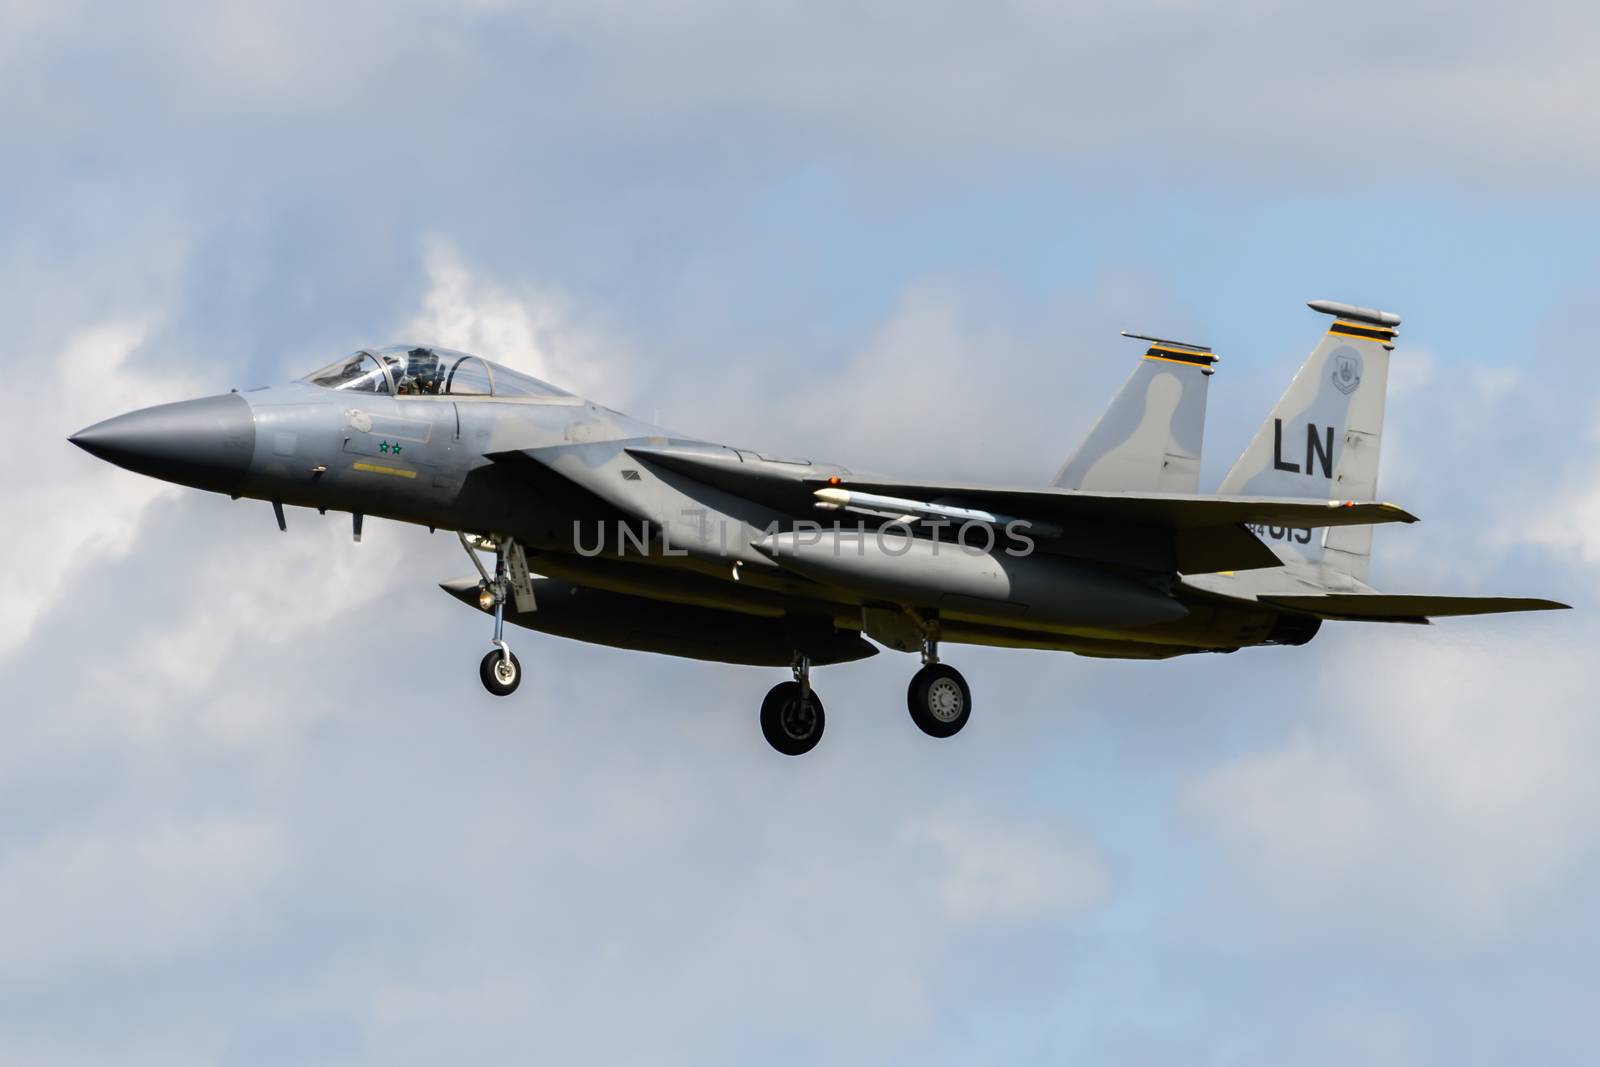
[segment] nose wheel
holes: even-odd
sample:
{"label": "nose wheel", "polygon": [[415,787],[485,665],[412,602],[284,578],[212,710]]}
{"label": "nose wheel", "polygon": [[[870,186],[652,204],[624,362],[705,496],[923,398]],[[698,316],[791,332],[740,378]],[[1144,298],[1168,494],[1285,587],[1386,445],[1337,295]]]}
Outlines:
{"label": "nose wheel", "polygon": [[970,688],[958,670],[938,661],[936,643],[931,639],[925,642],[923,657],[924,665],[912,678],[908,687],[908,708],[914,724],[929,736],[940,738],[951,737],[962,729],[970,716],[972,701]]}
{"label": "nose wheel", "polygon": [[825,726],[825,715],[822,703],[810,686],[808,657],[796,657],[794,668],[795,680],[781,683],[771,689],[761,704],[760,723],[764,737],[773,748],[783,754],[793,756],[802,755],[812,750],[820,740]]}
{"label": "nose wheel", "polygon": [[507,650],[495,649],[486,654],[480,662],[480,679],[487,690],[492,694],[498,696],[508,696],[518,688],[521,678],[520,663],[515,655]]}

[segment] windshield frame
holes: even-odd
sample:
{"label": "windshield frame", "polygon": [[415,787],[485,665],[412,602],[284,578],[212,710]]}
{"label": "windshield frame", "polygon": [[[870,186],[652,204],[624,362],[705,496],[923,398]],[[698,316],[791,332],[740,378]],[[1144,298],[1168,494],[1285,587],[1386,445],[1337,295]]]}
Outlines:
{"label": "windshield frame", "polygon": [[[392,378],[382,360],[371,350],[359,349],[333,362],[312,371],[300,379],[307,384],[337,392],[345,392],[364,395],[393,395],[394,386]],[[355,368],[358,373],[337,375],[335,374]]]}
{"label": "windshield frame", "polygon": [[[460,353],[450,364],[441,396],[477,398],[482,397],[494,398],[495,394],[495,381],[492,363],[481,357],[467,353]],[[474,361],[483,368],[489,390],[488,394],[468,393],[453,393],[451,390],[456,380],[457,373],[470,361]]]}

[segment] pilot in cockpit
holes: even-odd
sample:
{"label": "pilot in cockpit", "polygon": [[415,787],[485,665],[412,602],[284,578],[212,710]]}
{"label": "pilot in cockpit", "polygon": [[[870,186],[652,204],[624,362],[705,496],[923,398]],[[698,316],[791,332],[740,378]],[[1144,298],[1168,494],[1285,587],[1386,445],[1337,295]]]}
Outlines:
{"label": "pilot in cockpit", "polygon": [[408,373],[413,381],[416,393],[423,395],[439,395],[443,390],[444,378],[442,361],[431,349],[417,348],[408,353]]}
{"label": "pilot in cockpit", "polygon": [[443,379],[442,362],[432,350],[425,348],[416,348],[408,351],[402,359],[386,355],[385,359],[389,363],[391,375],[395,379],[397,395],[437,395],[442,391]]}

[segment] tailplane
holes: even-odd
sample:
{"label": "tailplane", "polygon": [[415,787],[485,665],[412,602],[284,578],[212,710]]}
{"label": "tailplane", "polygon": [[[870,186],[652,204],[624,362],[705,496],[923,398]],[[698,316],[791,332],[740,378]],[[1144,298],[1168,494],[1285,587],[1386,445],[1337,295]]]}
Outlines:
{"label": "tailplane", "polygon": [[1257,598],[1261,602],[1325,619],[1374,622],[1425,623],[1431,618],[1567,609],[1570,605],[1541,598],[1333,593],[1322,595],[1264,595]]}
{"label": "tailplane", "polygon": [[1209,380],[1217,358],[1208,347],[1124,333],[1128,337],[1152,342],[1141,361],[1108,408],[1051,483],[1058,488],[1089,491],[1165,492],[1191,494],[1197,492]]}

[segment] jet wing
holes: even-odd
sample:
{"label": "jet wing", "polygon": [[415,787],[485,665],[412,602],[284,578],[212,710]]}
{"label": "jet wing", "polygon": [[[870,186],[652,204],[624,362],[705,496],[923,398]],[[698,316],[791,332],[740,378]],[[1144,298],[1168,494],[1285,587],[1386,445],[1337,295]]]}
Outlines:
{"label": "jet wing", "polygon": [[1039,522],[1082,521],[1164,526],[1175,530],[1246,524],[1300,528],[1416,522],[1418,518],[1393,504],[1236,496],[1228,497],[1162,493],[1094,492],[1035,487],[1014,487],[914,481],[882,481],[843,475],[836,478],[818,477],[814,467],[782,464],[758,465],[727,457],[643,447],[629,447],[629,455],[734,493],[758,493],[769,500],[781,493],[792,511],[808,512],[816,505],[815,490],[824,488],[945,503],[958,502]]}
{"label": "jet wing", "polygon": [[809,464],[745,459],[736,451],[654,447],[640,444],[627,447],[627,454],[654,468],[795,515],[811,514],[820,502],[837,507],[841,496],[856,493],[920,506],[907,510],[924,513],[961,507],[1038,524],[1040,536],[1046,528],[1064,529],[1068,536],[1057,544],[1061,551],[1114,563],[1195,574],[1277,567],[1282,561],[1245,527],[1253,525],[1301,528],[1416,521],[1414,516],[1390,504],[1241,497],[1221,497],[1163,493],[1093,492],[1043,487],[1012,487],[936,482],[882,480]]}
{"label": "jet wing", "polygon": [[1182,530],[1240,524],[1301,528],[1416,522],[1418,518],[1393,504],[1261,497],[1115,492],[1094,492],[1028,487],[1004,487],[912,482],[869,482],[850,480],[839,486],[847,491],[938,500],[957,500],[997,511],[1044,521],[1090,521],[1153,525]]}
{"label": "jet wing", "polygon": [[1411,623],[1425,622],[1432,617],[1465,616],[1530,611],[1568,609],[1570,605],[1549,600],[1532,598],[1372,594],[1349,594],[1301,595],[1282,596],[1264,595],[1257,598],[1259,602],[1332,620]]}

